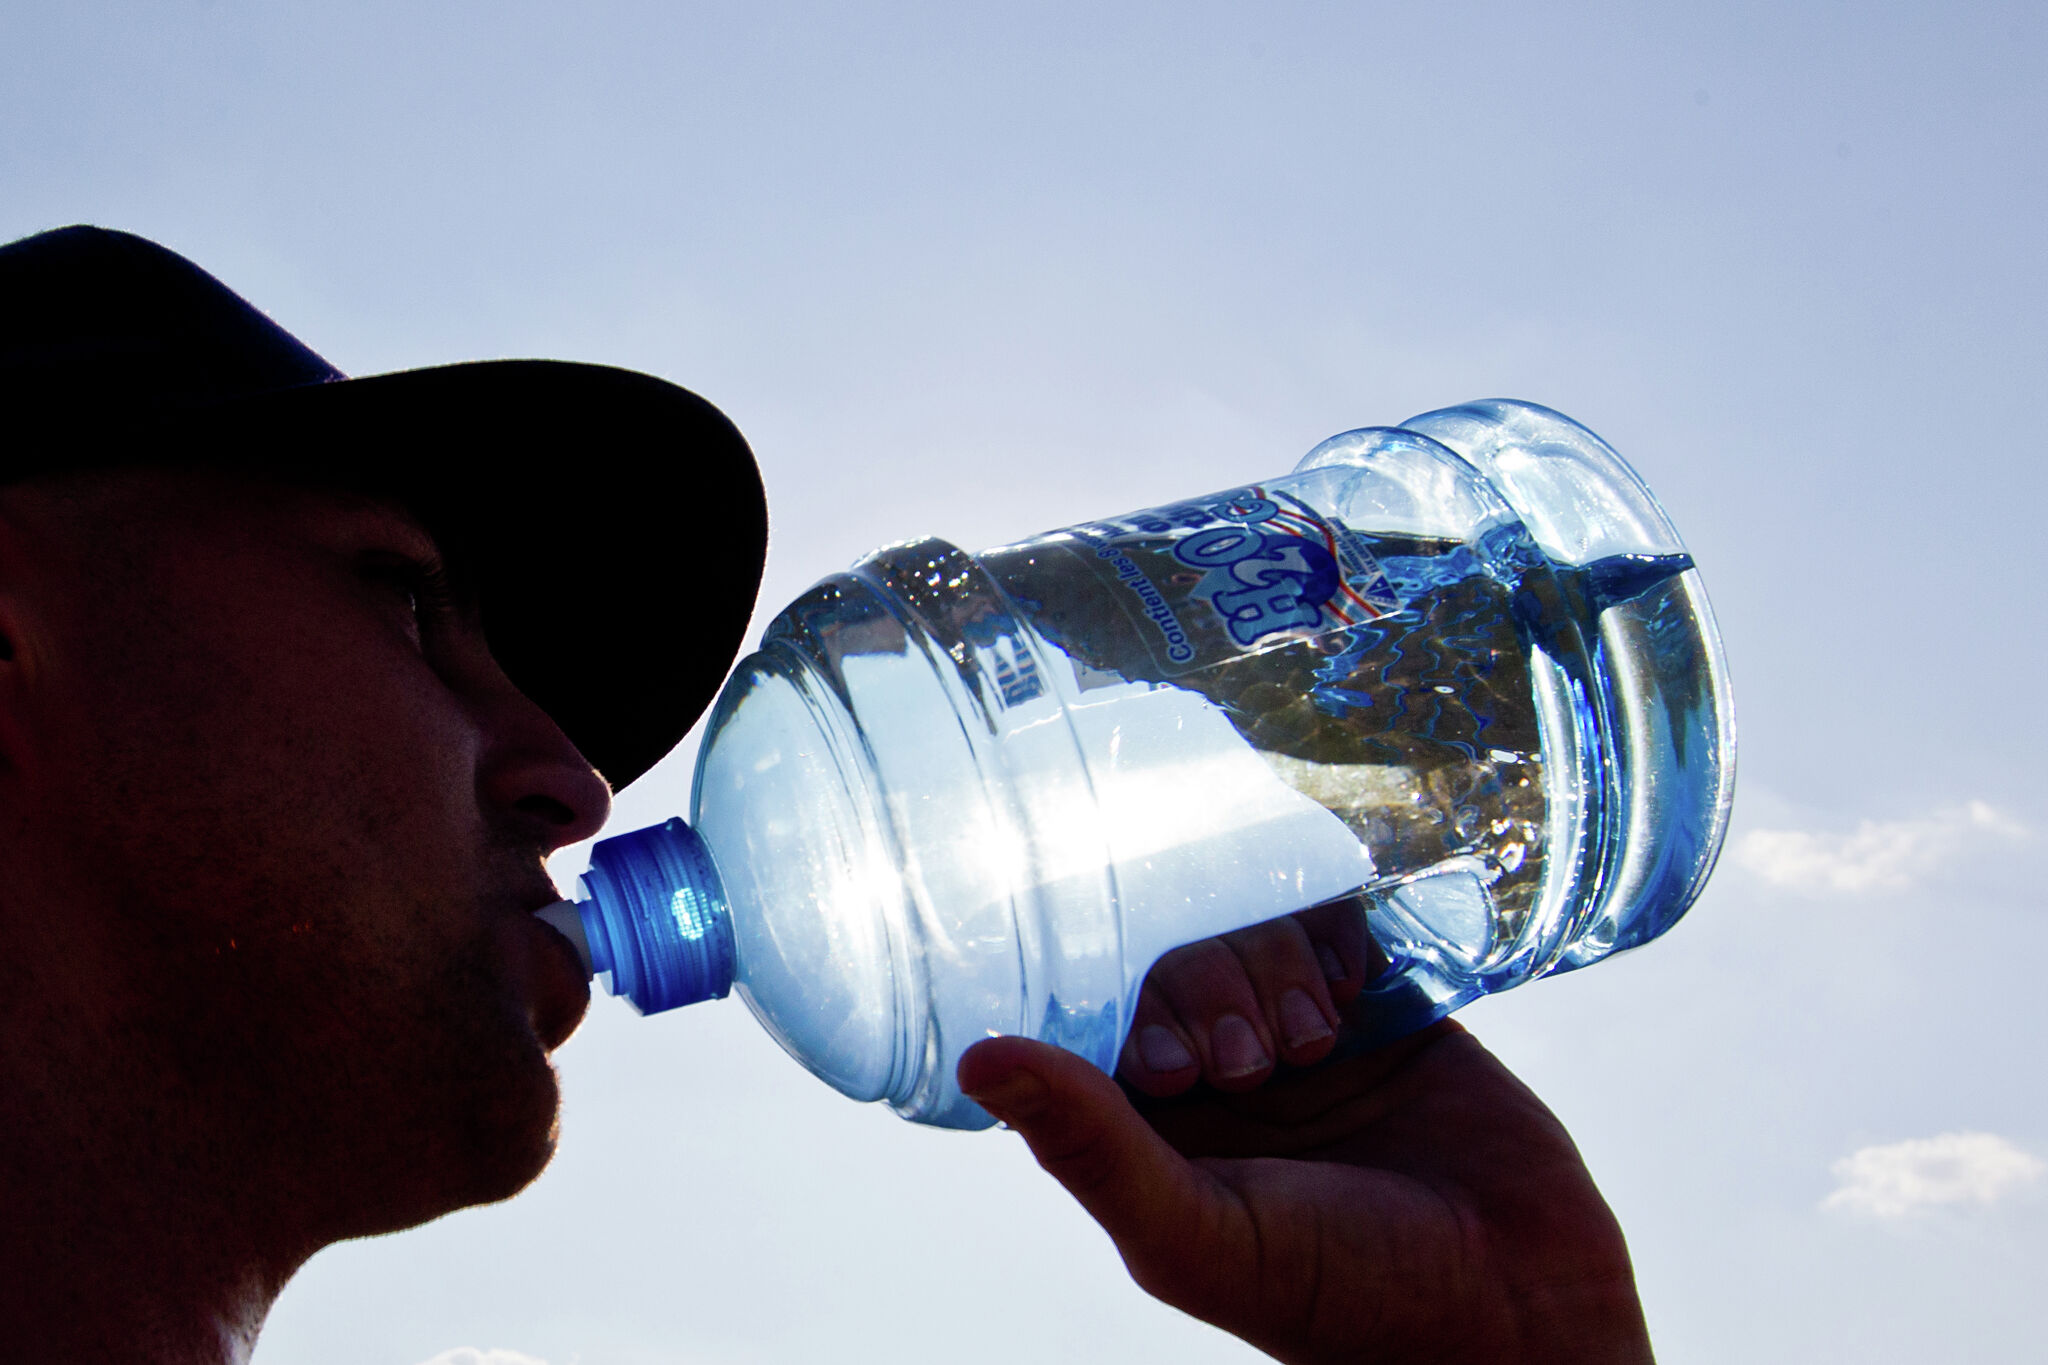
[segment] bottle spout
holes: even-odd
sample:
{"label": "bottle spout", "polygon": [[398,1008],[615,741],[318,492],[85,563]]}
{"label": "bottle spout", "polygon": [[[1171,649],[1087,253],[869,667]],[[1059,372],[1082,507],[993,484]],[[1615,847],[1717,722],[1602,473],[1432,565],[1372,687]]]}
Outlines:
{"label": "bottle spout", "polygon": [[587,977],[594,975],[589,940],[585,930],[578,902],[561,900],[535,911],[536,916],[563,935],[575,950]]}

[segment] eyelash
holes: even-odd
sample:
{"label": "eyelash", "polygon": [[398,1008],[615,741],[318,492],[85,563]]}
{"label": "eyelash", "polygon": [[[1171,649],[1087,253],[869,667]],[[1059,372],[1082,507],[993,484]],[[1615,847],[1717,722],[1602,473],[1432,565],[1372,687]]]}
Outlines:
{"label": "eyelash", "polygon": [[443,618],[454,614],[455,606],[454,594],[445,568],[437,563],[422,563],[412,566],[418,571],[413,589],[416,612],[423,617]]}
{"label": "eyelash", "polygon": [[452,616],[455,610],[455,597],[445,568],[437,562],[425,561],[399,555],[377,555],[372,558],[372,569],[408,593],[414,619],[422,624]]}

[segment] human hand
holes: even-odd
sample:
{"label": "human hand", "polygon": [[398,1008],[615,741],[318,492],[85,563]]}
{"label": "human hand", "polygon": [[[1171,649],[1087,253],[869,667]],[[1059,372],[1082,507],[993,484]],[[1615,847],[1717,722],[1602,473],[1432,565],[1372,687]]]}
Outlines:
{"label": "human hand", "polygon": [[1117,1069],[1118,1076],[1144,1095],[1159,1098],[1180,1094],[1201,1082],[1231,1094],[1255,1090],[1275,1072],[1276,1062],[1300,1068],[1323,1060],[1335,1047],[1343,1010],[1385,962],[1365,927],[1365,904],[1346,898],[1174,949],[1153,966],[1144,981]]}
{"label": "human hand", "polygon": [[990,1039],[967,1051],[958,1070],[962,1089],[1024,1136],[1038,1160],[1110,1234],[1139,1286],[1288,1362],[1640,1362],[1652,1359],[1623,1237],[1565,1130],[1536,1097],[1455,1022],[1445,1021],[1388,1048],[1285,1076],[1247,1094],[1207,1087],[1138,1109],[1114,1081],[1069,1052],[1019,1038]]}

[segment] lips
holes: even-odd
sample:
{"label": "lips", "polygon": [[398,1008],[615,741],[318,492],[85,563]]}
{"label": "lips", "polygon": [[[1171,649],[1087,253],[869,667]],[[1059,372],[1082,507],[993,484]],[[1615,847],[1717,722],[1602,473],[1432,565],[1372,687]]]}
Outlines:
{"label": "lips", "polygon": [[590,984],[574,946],[560,933],[527,911],[506,925],[514,976],[523,986],[536,1036],[548,1051],[558,1048],[574,1033],[588,1008]]}

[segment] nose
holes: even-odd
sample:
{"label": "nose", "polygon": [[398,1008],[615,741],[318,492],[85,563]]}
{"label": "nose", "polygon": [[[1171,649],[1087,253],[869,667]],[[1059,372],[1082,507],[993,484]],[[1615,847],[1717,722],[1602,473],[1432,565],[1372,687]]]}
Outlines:
{"label": "nose", "polygon": [[595,835],[603,826],[610,812],[611,788],[552,719],[525,696],[508,687],[479,770],[480,795],[486,812],[515,826],[522,838],[537,845],[544,854]]}

